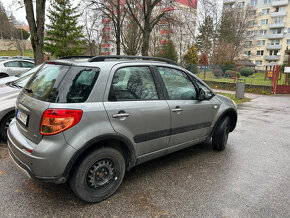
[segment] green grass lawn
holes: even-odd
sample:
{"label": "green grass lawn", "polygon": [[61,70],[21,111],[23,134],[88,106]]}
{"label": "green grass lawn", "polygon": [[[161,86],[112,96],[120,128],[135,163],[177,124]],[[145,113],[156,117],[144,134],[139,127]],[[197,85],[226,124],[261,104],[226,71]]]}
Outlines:
{"label": "green grass lawn", "polygon": [[[265,73],[259,72],[250,77],[247,77],[241,76],[240,79],[244,79],[246,80],[246,84],[261,85],[272,85],[272,80],[270,79],[264,79],[265,77]],[[233,83],[234,81],[234,79],[230,78],[216,78],[212,72],[211,71],[207,71],[209,72],[206,72],[206,80],[211,81],[224,82],[228,82]],[[279,84],[284,84],[285,78],[285,74],[283,74],[281,80],[278,81]],[[199,74],[197,74],[199,78],[204,79],[204,74],[203,72],[199,72]]]}
{"label": "green grass lawn", "polygon": [[[7,51],[0,51],[0,56],[21,56],[21,52],[17,50],[11,50]],[[24,50],[24,56],[26,56],[33,57],[34,55],[33,50]]]}
{"label": "green grass lawn", "polygon": [[244,97],[243,99],[239,99],[235,98],[235,94],[231,94],[227,93],[217,92],[217,93],[228,97],[235,101],[236,104],[247,102],[251,101],[250,100],[250,98]]}

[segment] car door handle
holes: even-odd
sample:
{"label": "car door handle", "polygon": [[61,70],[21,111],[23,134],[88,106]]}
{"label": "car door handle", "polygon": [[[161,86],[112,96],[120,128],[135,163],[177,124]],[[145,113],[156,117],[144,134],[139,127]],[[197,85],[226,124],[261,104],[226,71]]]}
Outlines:
{"label": "car door handle", "polygon": [[175,112],[181,112],[182,110],[182,108],[181,108],[178,106],[170,111]]}
{"label": "car door handle", "polygon": [[113,118],[121,118],[128,117],[131,115],[128,113],[120,113],[112,115]]}

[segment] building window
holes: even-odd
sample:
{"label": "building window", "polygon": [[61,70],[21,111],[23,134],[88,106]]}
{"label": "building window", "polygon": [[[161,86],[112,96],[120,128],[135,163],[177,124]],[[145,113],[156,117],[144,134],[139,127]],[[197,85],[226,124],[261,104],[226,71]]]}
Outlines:
{"label": "building window", "polygon": [[270,43],[272,45],[279,45],[280,44],[280,40],[271,40]]}
{"label": "building window", "polygon": [[252,41],[246,41],[245,44],[247,46],[252,46]]}
{"label": "building window", "polygon": [[257,4],[257,0],[251,0],[250,5],[252,6],[256,6]]}
{"label": "building window", "polygon": [[263,50],[258,50],[257,53],[258,56],[263,56],[264,52]]}
{"label": "building window", "polygon": [[247,31],[247,36],[250,37],[254,35],[254,31]]}
{"label": "building window", "polygon": [[266,35],[267,34],[267,30],[259,30],[259,35]]}
{"label": "building window", "polygon": [[288,28],[288,34],[290,34],[290,28]]}
{"label": "building window", "polygon": [[264,4],[270,4],[271,2],[271,0],[264,0]]}
{"label": "building window", "polygon": [[251,10],[250,12],[249,10],[249,16],[251,17],[255,16],[256,12],[255,10]]}
{"label": "building window", "polygon": [[268,19],[262,19],[261,21],[261,25],[267,25],[268,23]]}
{"label": "building window", "polygon": [[244,51],[244,54],[248,56],[252,55],[251,54],[251,51]]}
{"label": "building window", "polygon": [[257,66],[262,66],[262,61],[260,60],[256,60],[255,62]]}
{"label": "building window", "polygon": [[273,29],[272,32],[274,34],[281,34],[282,33],[282,29],[280,28],[278,29]]}
{"label": "building window", "polygon": [[290,39],[287,39],[287,45],[290,45]]}
{"label": "building window", "polygon": [[254,25],[254,20],[250,20],[252,21],[248,21],[248,27],[253,27]]}
{"label": "building window", "polygon": [[265,40],[258,40],[258,44],[257,42],[258,46],[264,46],[265,44]]}
{"label": "building window", "polygon": [[280,16],[281,17],[276,17],[271,20],[274,22],[271,22],[276,24],[279,23],[283,23],[284,21],[284,17]]}
{"label": "building window", "polygon": [[275,55],[279,55],[279,50],[270,50],[270,56]]}
{"label": "building window", "polygon": [[262,12],[263,15],[269,14],[270,10],[268,7],[267,9],[263,9]]}

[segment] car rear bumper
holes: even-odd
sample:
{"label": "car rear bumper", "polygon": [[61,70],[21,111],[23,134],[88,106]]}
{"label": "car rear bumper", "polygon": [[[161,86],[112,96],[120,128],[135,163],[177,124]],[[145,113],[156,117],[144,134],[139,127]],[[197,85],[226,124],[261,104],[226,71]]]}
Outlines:
{"label": "car rear bumper", "polygon": [[[9,153],[13,161],[23,174],[34,179],[39,180],[56,183],[63,183],[67,181],[67,176],[65,172],[66,167],[70,159],[75,152],[75,149],[70,146],[66,143],[62,134],[57,135],[57,140],[52,137],[43,138],[39,144],[34,143],[21,134],[17,127],[16,121],[14,119],[9,126],[8,133],[8,145]],[[26,149],[32,150],[32,153],[28,152]]]}

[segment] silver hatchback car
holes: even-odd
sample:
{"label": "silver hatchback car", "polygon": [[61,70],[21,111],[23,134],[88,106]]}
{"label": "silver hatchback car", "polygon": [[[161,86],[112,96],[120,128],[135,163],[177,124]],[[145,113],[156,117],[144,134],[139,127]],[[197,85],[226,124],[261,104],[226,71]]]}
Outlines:
{"label": "silver hatchback car", "polygon": [[[203,82],[187,70],[166,59],[147,57],[123,56],[99,56],[83,62],[75,62],[71,60],[48,61],[41,69],[32,76],[18,97],[16,105],[16,118],[11,122],[8,132],[8,146],[10,155],[16,164],[26,175],[35,179],[57,183],[63,183],[68,180],[71,188],[75,194],[83,200],[89,202],[99,202],[111,196],[119,187],[126,171],[141,163],[193,145],[211,139],[214,150],[223,150],[226,146],[229,132],[234,130],[237,120],[237,111],[235,103],[229,98],[216,94]],[[144,60],[128,60],[133,59],[146,59]]]}

